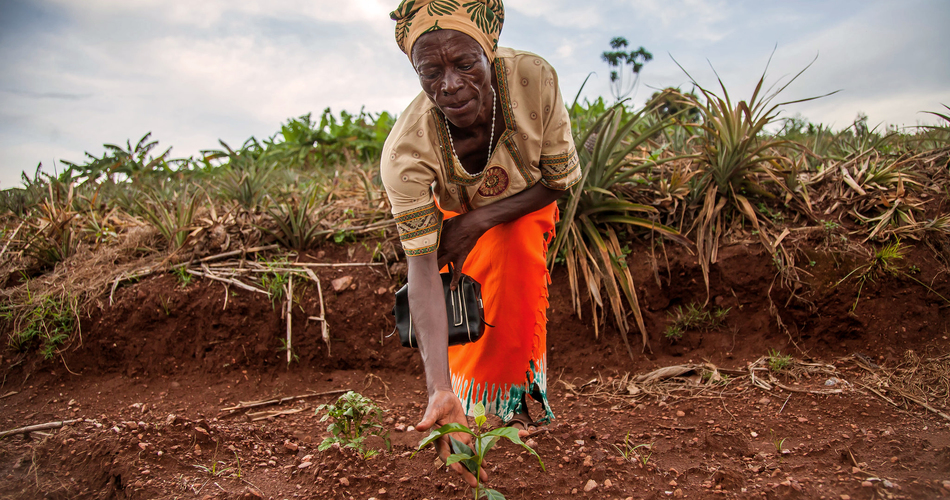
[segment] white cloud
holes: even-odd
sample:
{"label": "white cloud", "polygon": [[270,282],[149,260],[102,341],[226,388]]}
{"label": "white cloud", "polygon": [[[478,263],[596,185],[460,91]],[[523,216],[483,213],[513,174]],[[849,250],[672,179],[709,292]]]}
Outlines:
{"label": "white cloud", "polygon": [[508,11],[513,11],[517,14],[541,19],[555,27],[571,30],[587,29],[594,28],[604,23],[604,7],[597,2],[579,3],[575,1],[565,0],[511,0],[505,3],[507,20],[513,15]]}

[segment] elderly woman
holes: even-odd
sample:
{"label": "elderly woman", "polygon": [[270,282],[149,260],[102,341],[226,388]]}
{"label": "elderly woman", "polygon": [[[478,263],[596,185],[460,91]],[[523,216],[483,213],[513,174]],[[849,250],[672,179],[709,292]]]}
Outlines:
{"label": "elderly woman", "polygon": [[[479,401],[504,422],[526,431],[530,423],[526,395],[540,403],[540,424],[554,418],[547,400],[546,345],[547,272],[546,253],[558,214],[555,201],[581,177],[568,116],[553,68],[538,55],[497,46],[505,14],[501,0],[405,0],[391,15],[396,22],[396,40],[417,73],[422,90],[397,121],[384,146],[381,171],[408,263],[409,302],[426,374],[429,404],[417,429],[423,431],[452,422],[466,423],[466,416]],[[446,309],[438,270],[449,263],[481,283],[488,327],[477,343],[448,347]],[[449,453],[448,444],[436,443],[443,461]]]}

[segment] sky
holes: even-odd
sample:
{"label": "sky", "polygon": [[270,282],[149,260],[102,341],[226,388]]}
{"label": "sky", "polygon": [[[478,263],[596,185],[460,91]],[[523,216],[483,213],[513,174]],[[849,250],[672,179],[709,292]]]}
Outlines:
{"label": "sky", "polygon": [[[219,139],[236,147],[252,136],[262,139],[273,136],[287,119],[325,109],[399,113],[421,89],[407,57],[396,46],[389,13],[399,2],[389,0],[0,0],[0,189],[19,186],[22,170],[32,175],[40,161],[45,172],[62,171],[61,160],[83,163],[85,151],[101,157],[104,143],[134,143],[148,132],[177,159],[219,147]],[[768,84],[785,82],[812,62],[811,66],[777,98],[777,102],[840,92],[824,98],[783,108],[782,117],[800,116],[839,129],[849,126],[860,112],[868,116],[870,125],[909,127],[941,121],[923,111],[946,111],[950,96],[950,1],[946,0],[602,0],[507,0],[501,45],[538,53],[555,66],[564,98],[571,102],[590,73],[582,98],[610,97],[608,66],[600,58],[614,36],[626,37],[634,49],[642,46],[655,56],[645,65],[631,102],[640,107],[655,90],[671,86],[692,89],[691,75],[701,86],[718,91],[717,72],[733,100],[748,99],[763,72]]]}

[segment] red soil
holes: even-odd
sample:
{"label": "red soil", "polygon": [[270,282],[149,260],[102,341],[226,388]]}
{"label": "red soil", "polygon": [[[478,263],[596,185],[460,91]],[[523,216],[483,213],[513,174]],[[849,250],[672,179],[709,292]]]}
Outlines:
{"label": "red soil", "polygon": [[[649,250],[640,247],[630,256],[653,352],[639,353],[639,333],[630,333],[636,359],[632,361],[610,320],[595,340],[592,326],[574,316],[564,268],[554,271],[549,314],[549,392],[557,420],[533,436],[547,471],[521,449],[503,442],[489,458],[490,485],[509,498],[853,498],[950,498],[950,432],[950,422],[916,404],[896,408],[858,383],[870,373],[855,362],[855,352],[882,367],[896,367],[909,349],[925,359],[950,353],[950,309],[938,296],[904,276],[881,276],[865,284],[855,312],[849,313],[858,291],[853,280],[832,286],[857,265],[833,253],[812,252],[805,260],[814,261],[796,299],[776,281],[772,259],[753,245],[724,247],[710,277],[710,303],[731,309],[724,326],[713,332],[688,331],[675,345],[661,336],[672,310],[707,299],[701,273],[689,255],[671,247],[654,272]],[[305,289],[293,314],[293,346],[299,360],[288,367],[279,348],[286,327],[279,311],[265,297],[232,288],[227,299],[223,284],[198,279],[183,290],[172,275],[155,276],[117,289],[114,305],[102,307],[82,322],[82,342],[76,341],[60,360],[42,361],[34,354],[3,353],[0,429],[67,419],[85,419],[61,429],[0,439],[0,498],[252,498],[427,499],[471,497],[471,490],[454,474],[434,469],[431,449],[409,458],[422,434],[395,430],[416,423],[425,405],[421,358],[386,335],[392,330],[391,293],[397,282],[380,267],[317,268],[321,281],[352,275],[355,288],[324,292],[332,342],[329,354],[321,338],[319,322],[307,320],[320,310],[315,288]],[[800,359],[835,364],[842,394],[828,395],[754,387],[739,375],[719,389],[608,399],[584,395],[618,382],[626,373],[641,374],[670,365],[704,362],[748,373],[747,364],[766,354],[772,348]],[[221,410],[238,402],[337,390],[356,389],[386,409],[393,450],[367,460],[342,450],[315,451],[328,432],[312,409],[336,396],[311,397],[261,409],[303,409],[271,420],[251,421],[244,413]],[[948,279],[930,253],[915,248],[902,264],[919,268],[916,278],[949,297]],[[351,256],[340,246],[301,260],[339,262],[369,260],[361,246]],[[656,443],[645,465],[618,453],[628,434],[630,444]],[[778,374],[785,385],[802,391],[825,389],[826,376],[797,379]],[[930,400],[934,409],[947,413],[946,400]],[[782,331],[770,309],[772,303],[788,332]],[[567,390],[572,383],[583,395]]]}

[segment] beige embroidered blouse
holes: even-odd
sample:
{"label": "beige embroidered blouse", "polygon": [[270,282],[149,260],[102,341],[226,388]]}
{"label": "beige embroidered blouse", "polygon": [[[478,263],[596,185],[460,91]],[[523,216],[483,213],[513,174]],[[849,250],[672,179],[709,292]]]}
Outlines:
{"label": "beige embroidered blouse", "polygon": [[485,169],[473,176],[454,160],[443,115],[421,92],[398,119],[384,146],[381,164],[381,177],[389,197],[402,244],[407,256],[422,255],[438,250],[442,216],[435,204],[448,211],[463,213],[524,191],[539,182],[552,189],[566,190],[580,180],[581,174],[568,114],[560,93],[554,69],[542,58],[532,53],[505,48],[498,48],[495,66],[499,89],[498,96],[507,129],[501,137]]}

